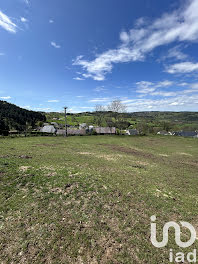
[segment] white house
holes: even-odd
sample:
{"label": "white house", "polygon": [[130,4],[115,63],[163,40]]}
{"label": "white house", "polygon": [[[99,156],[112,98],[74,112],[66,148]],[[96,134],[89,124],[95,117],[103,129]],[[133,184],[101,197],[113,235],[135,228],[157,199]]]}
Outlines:
{"label": "white house", "polygon": [[56,130],[53,125],[47,125],[43,127],[42,127],[40,131],[40,132],[47,133],[53,133],[53,135],[56,131]]}

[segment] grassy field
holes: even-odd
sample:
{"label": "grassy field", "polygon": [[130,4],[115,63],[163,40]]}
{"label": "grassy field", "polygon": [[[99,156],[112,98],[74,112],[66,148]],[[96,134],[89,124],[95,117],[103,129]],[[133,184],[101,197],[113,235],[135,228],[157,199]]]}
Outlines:
{"label": "grassy field", "polygon": [[[192,247],[185,250],[179,248],[175,245],[173,229],[170,233],[169,242],[166,248],[157,249],[150,243],[150,217],[156,214],[159,231],[159,241],[162,237],[161,230],[166,221],[189,221],[196,229],[198,225],[198,140],[176,137],[156,137],[89,136],[85,137],[47,137],[0,139],[0,263],[56,263],[93,263],[150,263],[154,264],[169,263],[168,258],[169,250],[188,252],[192,249],[197,247],[197,241]],[[188,232],[183,229],[183,240],[188,238]]]}

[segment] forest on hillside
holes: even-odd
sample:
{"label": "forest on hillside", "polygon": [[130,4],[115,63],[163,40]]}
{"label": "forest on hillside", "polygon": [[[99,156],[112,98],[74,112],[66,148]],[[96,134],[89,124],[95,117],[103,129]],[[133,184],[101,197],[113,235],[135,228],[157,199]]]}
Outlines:
{"label": "forest on hillside", "polygon": [[13,104],[4,101],[0,101],[0,135],[4,135],[8,134],[8,131],[14,129],[19,131],[23,131],[27,129],[27,127],[29,127],[34,128],[35,126],[38,121],[43,121],[43,123],[46,119],[45,115],[39,112],[31,111],[24,109],[21,108]]}

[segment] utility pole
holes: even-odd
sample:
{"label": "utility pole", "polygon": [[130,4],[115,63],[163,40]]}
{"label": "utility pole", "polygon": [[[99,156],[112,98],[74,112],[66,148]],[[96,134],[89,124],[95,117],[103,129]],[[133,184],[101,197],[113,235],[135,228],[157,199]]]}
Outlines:
{"label": "utility pole", "polygon": [[69,107],[64,107],[65,113],[65,137],[67,137],[67,108]]}

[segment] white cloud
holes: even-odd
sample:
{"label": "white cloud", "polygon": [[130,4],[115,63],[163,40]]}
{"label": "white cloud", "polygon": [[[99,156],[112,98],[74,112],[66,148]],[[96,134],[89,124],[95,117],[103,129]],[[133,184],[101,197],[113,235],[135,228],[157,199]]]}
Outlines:
{"label": "white cloud", "polygon": [[172,74],[179,73],[188,73],[196,71],[198,71],[198,63],[188,62],[180,62],[182,63],[178,63],[168,66],[167,66],[165,71]]}
{"label": "white cloud", "polygon": [[173,82],[168,80],[164,80],[166,81],[163,81],[155,83],[147,81],[141,81],[136,83],[137,87],[137,88],[136,92],[142,94],[147,94],[152,93],[158,88],[168,87],[174,84],[173,83]]}
{"label": "white cloud", "polygon": [[94,107],[84,106],[86,107],[78,107],[81,109],[94,109]]}
{"label": "white cloud", "polygon": [[194,93],[198,93],[198,83],[190,83],[192,84],[188,84],[188,85],[190,88],[183,91],[184,94]]}
{"label": "white cloud", "polygon": [[125,43],[128,43],[130,39],[129,38],[128,34],[127,33],[123,31],[123,32],[120,33],[120,40]]}
{"label": "white cloud", "polygon": [[54,48],[61,48],[61,46],[52,41],[51,44]]}
{"label": "white cloud", "polygon": [[28,6],[30,4],[29,0],[24,0],[24,1]]}
{"label": "white cloud", "polygon": [[49,22],[50,23],[54,23],[54,20],[50,19]]}
{"label": "white cloud", "polygon": [[0,12],[0,26],[7,31],[12,33],[16,33],[17,29],[17,25],[13,23],[9,17],[1,11]]}
{"label": "white cloud", "polygon": [[179,83],[178,86],[187,86],[189,84],[185,82],[181,82],[183,83]]}
{"label": "white cloud", "polygon": [[108,90],[103,87],[105,86],[99,86],[101,87],[97,87],[93,90],[96,92],[100,92]]}
{"label": "white cloud", "polygon": [[[128,32],[123,31],[120,35],[120,38],[122,42],[117,48],[109,50],[100,54],[93,60],[89,61],[80,56],[74,60],[73,65],[78,65],[82,67],[85,72],[83,75],[86,78],[92,78],[95,80],[101,81],[105,79],[105,75],[111,72],[114,64],[135,61],[140,61],[144,59],[147,53],[151,52],[151,51],[160,46],[169,44],[173,42],[191,42],[198,41],[198,0],[188,0],[186,5],[171,13],[162,15],[162,16],[146,26],[141,28],[136,28],[132,29]],[[182,55],[177,53],[177,57]]]}
{"label": "white cloud", "polygon": [[78,98],[83,98],[85,96],[78,95],[80,96],[75,96]]}
{"label": "white cloud", "polygon": [[89,102],[96,103],[107,102],[111,100],[110,98],[95,98],[90,100],[89,101]]}
{"label": "white cloud", "polygon": [[27,105],[28,106],[20,106],[21,108],[28,109],[28,110],[31,109],[31,106]]}
{"label": "white cloud", "polygon": [[156,91],[149,94],[153,96],[157,96],[170,97],[175,96],[178,94],[175,92],[168,92],[160,91]]}
{"label": "white cloud", "polygon": [[49,100],[46,102],[53,103],[58,103],[60,101],[58,100]]}
{"label": "white cloud", "polygon": [[157,89],[156,88],[154,84],[154,83],[146,81],[141,81],[136,83],[137,87],[136,93],[137,91],[137,93],[146,94],[153,92]]}
{"label": "white cloud", "polygon": [[122,102],[127,105],[128,112],[129,111],[148,111],[152,108],[153,111],[157,110],[160,111],[167,111],[167,108],[170,112],[171,110],[176,111],[183,111],[188,110],[190,109],[194,111],[197,109],[198,105],[198,94],[196,95],[190,95],[192,96],[186,95],[180,95],[175,97],[165,98],[155,100],[149,99],[144,98],[144,99],[130,99],[123,101]]}
{"label": "white cloud", "polygon": [[0,97],[0,99],[4,100],[8,100],[12,98],[10,96],[6,96],[4,97]]}
{"label": "white cloud", "polygon": [[194,89],[198,91],[198,83],[193,83],[192,85],[191,83],[191,88]]}
{"label": "white cloud", "polygon": [[173,102],[168,105],[173,106],[183,105],[185,103]]}
{"label": "white cloud", "polygon": [[[36,111],[45,112],[52,111],[52,109],[50,108],[34,108],[32,109]],[[54,111],[53,110],[53,112],[54,112]]]}
{"label": "white cloud", "polygon": [[136,83],[137,88],[136,92],[140,94],[139,97],[143,97],[147,95],[158,96],[168,97],[172,96],[176,96],[178,94],[175,92],[159,90],[159,88],[166,88],[171,86],[175,83],[174,82],[167,80],[163,80],[165,81],[162,81],[154,83],[155,82],[141,81]]}
{"label": "white cloud", "polygon": [[172,48],[168,50],[168,51],[167,55],[162,58],[163,60],[167,59],[172,58],[179,60],[184,60],[188,58],[188,55],[183,53],[181,50],[181,47],[180,46],[176,46]]}
{"label": "white cloud", "polygon": [[136,28],[137,27],[140,27],[146,24],[147,20],[146,18],[142,17],[141,17],[137,19],[135,23]]}
{"label": "white cloud", "polygon": [[127,47],[123,47],[123,48],[116,50],[110,50],[98,56],[95,60],[91,61],[90,62],[82,59],[82,56],[77,57],[75,61],[74,60],[73,65],[80,65],[84,68],[83,69],[87,71],[88,72],[81,75],[86,78],[93,78],[94,80],[101,81],[105,79],[105,74],[111,72],[111,71],[113,67],[113,63],[126,62],[133,60],[141,60],[141,56],[138,52],[130,50],[131,49]]}
{"label": "white cloud", "polygon": [[76,77],[72,79],[76,80],[81,81],[86,79],[80,77]]}
{"label": "white cloud", "polygon": [[[167,80],[159,82],[155,82],[141,81],[136,83],[136,91],[139,95],[137,96],[140,98],[142,98],[148,95],[151,96],[167,97],[171,97],[180,96],[188,94],[198,94],[198,83],[189,83],[185,82],[181,83],[174,82]],[[171,89],[174,84],[174,90],[176,86],[177,88],[177,90],[172,91],[171,92],[170,87]],[[184,91],[183,88],[181,91],[181,87],[185,87]],[[168,87],[168,90],[164,90],[167,89]],[[185,88],[188,87],[188,89]]]}
{"label": "white cloud", "polygon": [[65,66],[66,71],[67,70],[71,70],[72,68],[69,66]]}
{"label": "white cloud", "polygon": [[23,17],[19,18],[21,19],[21,22],[25,23],[29,21],[25,18]]}
{"label": "white cloud", "polygon": [[4,56],[6,54],[4,53],[0,53],[0,56]]}
{"label": "white cloud", "polygon": [[92,110],[95,108],[93,107],[88,106],[78,107],[75,106],[70,109],[68,109],[68,112],[75,113],[79,113],[83,111],[83,112]]}
{"label": "white cloud", "polygon": [[156,84],[156,87],[166,87],[170,86],[174,84],[174,82],[167,80],[159,82]]}

